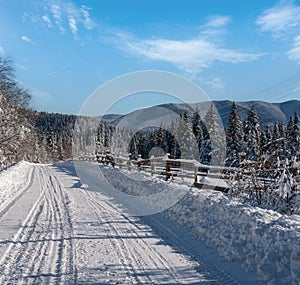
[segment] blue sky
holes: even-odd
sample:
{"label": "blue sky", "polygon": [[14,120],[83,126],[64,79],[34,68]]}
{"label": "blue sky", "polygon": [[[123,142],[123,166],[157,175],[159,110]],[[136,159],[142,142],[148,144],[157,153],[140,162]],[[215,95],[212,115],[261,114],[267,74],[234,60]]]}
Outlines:
{"label": "blue sky", "polygon": [[[29,89],[33,97],[32,104],[33,108],[50,112],[77,113],[88,96],[98,87],[108,81],[123,74],[143,70],[158,70],[172,72],[190,79],[206,92],[210,99],[215,100],[227,99],[236,101],[263,100],[271,102],[277,102],[300,98],[300,1],[272,1],[268,0],[238,1],[205,0],[167,1],[158,0],[147,1],[123,0],[101,1],[89,0],[85,1],[53,0],[0,0],[0,55],[13,58],[17,78],[23,86]],[[149,95],[147,100],[123,100],[121,104],[115,104],[114,112],[127,112],[138,107],[163,103],[173,98]]]}

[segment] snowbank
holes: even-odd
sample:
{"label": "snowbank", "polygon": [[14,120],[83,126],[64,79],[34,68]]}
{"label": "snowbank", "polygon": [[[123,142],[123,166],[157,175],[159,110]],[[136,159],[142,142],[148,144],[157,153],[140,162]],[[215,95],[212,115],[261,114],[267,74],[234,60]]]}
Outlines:
{"label": "snowbank", "polygon": [[[194,237],[205,242],[208,245],[216,249],[221,255],[230,260],[238,260],[242,262],[248,270],[256,271],[261,278],[269,284],[300,284],[300,216],[296,215],[290,216],[285,216],[273,211],[245,205],[231,200],[219,192],[210,190],[199,190],[185,185],[186,195],[177,204],[166,210],[161,214],[174,222],[187,228]],[[169,186],[171,189],[178,188],[183,188],[182,183],[158,181],[158,179],[154,179],[150,182],[152,178],[139,172],[138,177],[143,176],[143,183],[137,181],[135,174],[130,174],[126,173],[128,177],[132,176],[133,179],[123,179],[119,183],[123,184],[119,189],[128,193],[132,191],[136,194],[139,188],[143,196],[147,192],[147,187],[153,194],[153,187],[164,189]],[[118,170],[106,169],[107,173],[111,177],[110,182],[120,180]]]}
{"label": "snowbank", "polygon": [[219,253],[228,259],[233,260],[241,260],[249,270],[255,271],[269,284],[300,284],[300,216],[284,216],[272,211],[243,205],[229,200],[221,193],[215,191],[205,190],[192,190],[178,204],[167,210],[164,214],[171,220],[186,227],[197,238],[204,241],[210,246],[218,250]]}
{"label": "snowbank", "polygon": [[33,169],[32,164],[28,163],[29,162],[22,161],[12,166],[7,169],[0,172],[0,206],[5,202],[9,201],[12,198],[20,191],[21,191],[27,186],[30,181],[29,177],[30,177],[32,169]]}

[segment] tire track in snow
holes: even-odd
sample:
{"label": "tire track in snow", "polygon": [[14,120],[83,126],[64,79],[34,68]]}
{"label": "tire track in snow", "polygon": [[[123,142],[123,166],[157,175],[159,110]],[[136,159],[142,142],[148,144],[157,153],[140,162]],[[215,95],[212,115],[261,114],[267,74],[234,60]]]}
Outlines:
{"label": "tire track in snow", "polygon": [[[168,263],[166,259],[145,242],[145,241],[138,233],[135,228],[141,229],[137,224],[132,221],[124,214],[120,213],[120,216],[123,218],[131,225],[130,232],[134,234],[133,240],[138,246],[133,245],[129,247],[128,244],[125,249],[129,252],[135,252],[132,256],[137,264],[138,264],[140,268],[146,269],[146,264],[143,258],[139,258],[141,254],[136,249],[142,250],[147,253],[151,252],[156,258],[149,254],[147,256],[148,262],[152,263],[154,268],[161,268],[161,264],[169,273],[176,282],[180,284],[177,279],[178,279],[176,275],[176,270],[171,266],[167,265]],[[107,212],[107,213],[112,212],[112,208],[118,210],[112,206],[105,201],[101,204],[93,197],[91,193],[87,195],[89,195],[98,209],[100,208]],[[122,236],[128,233],[123,230],[112,225],[117,235]],[[159,284],[159,280],[153,280],[149,277],[151,284]],[[111,215],[107,217],[111,220]],[[157,283],[152,283],[155,281]],[[125,245],[125,240],[124,243]]]}
{"label": "tire track in snow", "polygon": [[[162,254],[156,249],[148,245],[144,239],[138,239],[137,238],[137,243],[142,243],[140,247],[147,251],[149,250],[154,254],[156,258],[154,258],[150,255],[149,257],[154,264],[158,265],[159,264],[155,261],[158,259],[161,263],[170,273],[179,284],[183,284],[181,283],[185,281],[179,276],[178,277],[178,273],[175,267],[171,265],[169,261],[165,258],[163,254]],[[135,235],[138,238],[139,236],[138,232],[135,230],[136,228],[143,232],[146,230],[147,226],[143,225],[144,224],[139,224],[133,221],[127,216],[121,213],[121,215],[126,221],[132,225],[132,231]],[[116,210],[117,212],[117,208],[110,204],[105,201],[103,202],[108,205],[107,206]],[[200,273],[203,274],[203,272]],[[144,228],[141,227],[143,226]]]}
{"label": "tire track in snow", "polygon": [[[11,242],[7,250],[4,255],[0,261],[0,271],[3,272],[0,278],[0,284],[17,284],[23,275],[23,266],[19,266],[21,261],[24,256],[24,253],[26,253],[26,246],[30,245],[30,241],[32,237],[41,214],[44,206],[42,202],[44,197],[45,192],[43,191],[29,213]],[[38,171],[36,171],[36,175],[38,176]]]}
{"label": "tire track in snow", "polygon": [[[127,281],[130,280],[130,284],[142,284],[142,280],[140,279],[133,266],[131,260],[128,259],[128,253],[131,251],[127,252],[127,251],[124,247],[124,241],[121,241],[121,245],[120,243],[120,239],[117,239],[118,234],[114,231],[114,238],[110,237],[108,237],[108,239],[113,248],[118,254],[123,267],[123,269],[126,273],[127,277]],[[105,220],[105,224],[104,222],[105,227],[104,231],[108,231],[110,234],[112,230],[111,226],[110,219],[108,219],[108,215],[103,211],[99,212],[97,205],[95,203],[94,199],[90,196],[88,192],[80,189],[79,191],[84,198],[85,198],[92,208],[99,222],[103,222],[103,220]]]}
{"label": "tire track in snow", "polygon": [[[46,242],[48,238],[48,233],[50,230],[51,224],[53,224],[53,217],[51,213],[50,203],[49,198],[45,192],[44,201],[44,206],[45,224],[43,223],[42,227],[43,229],[38,236],[33,237],[31,238],[37,239],[41,241],[45,241],[45,242],[31,243],[30,244],[31,249],[27,248],[27,253],[23,255],[23,260],[19,263],[24,263],[28,262],[28,266],[24,269],[23,276],[25,277],[39,276],[34,274],[34,272],[38,272],[42,266],[42,265],[46,258],[46,253],[50,247],[49,242]],[[27,278],[24,280],[21,279],[19,283],[30,284],[37,284],[39,278]],[[40,179],[40,185],[42,189],[47,189],[46,185],[42,185],[44,181]],[[40,172],[39,179],[43,169],[39,169]]]}
{"label": "tire track in snow", "polygon": [[57,285],[62,284],[76,284],[76,271],[73,260],[73,241],[72,226],[64,190],[52,171],[48,167],[36,166],[35,179],[39,180],[38,186],[42,189],[41,194],[24,221],[21,227],[11,242],[5,254],[0,262],[0,271],[4,273],[0,278],[0,284],[53,284]]}
{"label": "tire track in snow", "polygon": [[[236,285],[240,284],[235,278],[228,273],[224,271],[209,260],[203,255],[199,256],[195,256],[195,252],[194,252],[193,248],[188,247],[187,243],[170,228],[164,223],[161,223],[158,218],[149,216],[151,217],[144,217],[144,219],[155,231],[159,233],[159,235],[163,237],[169,241],[185,255],[190,257],[195,263],[195,269],[205,276],[207,280],[210,280],[211,284],[216,285]],[[164,231],[161,230],[163,227]]]}
{"label": "tire track in snow", "polygon": [[70,201],[68,196],[65,190],[63,185],[56,176],[53,170],[49,169],[49,173],[51,173],[50,179],[54,189],[56,189],[57,197],[58,199],[55,200],[56,207],[62,211],[56,211],[59,217],[61,222],[60,222],[62,238],[61,248],[60,263],[66,273],[67,271],[71,278],[67,279],[62,277],[62,284],[77,284],[77,270],[75,262],[75,252],[73,238],[74,238],[72,221],[70,213],[69,206]]}
{"label": "tire track in snow", "polygon": [[[116,226],[112,222],[110,225],[110,229],[114,231],[115,235],[122,237],[127,235],[129,230],[133,237],[127,240],[121,238],[122,248],[125,254],[129,257],[128,261],[133,265],[133,271],[136,275],[142,272],[147,272],[147,268],[161,268],[165,278],[174,284],[185,284],[185,280],[179,273],[171,261],[166,259],[160,252],[147,243],[144,239],[138,232],[139,229],[144,233],[146,229],[143,229],[135,222],[122,213],[121,212],[120,215],[131,227],[125,230]],[[112,205],[102,200],[100,204],[94,196],[96,193],[84,191],[96,210],[103,217],[108,221],[114,220],[115,218],[111,213],[119,213],[119,211]],[[161,284],[163,278],[154,274],[146,274],[143,279],[139,277],[138,284]],[[136,272],[134,268],[138,268],[140,272]]]}

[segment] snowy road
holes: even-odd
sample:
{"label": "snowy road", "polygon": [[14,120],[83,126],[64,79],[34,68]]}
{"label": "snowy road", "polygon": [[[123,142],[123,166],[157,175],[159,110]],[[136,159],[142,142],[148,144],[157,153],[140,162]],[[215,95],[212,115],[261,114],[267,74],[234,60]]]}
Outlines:
{"label": "snowy road", "polygon": [[29,177],[31,183],[10,200],[0,213],[0,250],[1,254],[0,267],[0,284],[209,284],[201,274],[195,270],[191,264],[183,255],[176,253],[155,234],[150,227],[142,224],[138,219],[126,216],[109,203],[108,199],[97,193],[88,191],[76,186],[76,177],[60,172],[48,166],[39,166],[35,165]]}
{"label": "snowy road", "polygon": [[224,263],[218,264],[205,257],[205,247],[201,246],[198,241],[192,241],[190,237],[157,215],[141,218],[130,215],[108,196],[100,192],[89,191],[82,186],[73,169],[59,166],[37,165],[30,164],[27,176],[27,184],[16,190],[0,207],[0,284],[170,284],[255,284],[252,274],[245,273],[244,279],[250,283],[238,281],[227,272],[222,270]]}
{"label": "snowy road", "polygon": [[35,166],[31,176],[29,185],[16,197],[11,202],[1,214],[1,251],[0,272],[2,272],[0,279],[0,284],[75,284],[77,277],[74,254],[74,238],[72,226],[68,199],[64,189],[48,167],[41,167]]}

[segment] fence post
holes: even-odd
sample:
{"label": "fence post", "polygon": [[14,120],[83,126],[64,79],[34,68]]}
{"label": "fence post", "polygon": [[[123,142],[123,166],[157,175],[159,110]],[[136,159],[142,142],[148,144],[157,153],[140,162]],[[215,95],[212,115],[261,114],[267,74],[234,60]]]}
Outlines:
{"label": "fence post", "polygon": [[119,163],[119,168],[122,169],[122,152],[120,152],[117,159],[118,159]]}
{"label": "fence post", "polygon": [[197,176],[198,171],[198,167],[196,166],[194,166],[194,183],[197,183],[198,181],[198,174]]}
{"label": "fence post", "polygon": [[153,176],[154,175],[156,170],[155,167],[154,157],[153,154],[150,158],[151,172],[151,176]]}
{"label": "fence post", "polygon": [[142,171],[141,170],[141,164],[139,162],[142,160],[141,155],[142,154],[138,154],[137,164],[138,168],[138,172]]}
{"label": "fence post", "polygon": [[131,172],[131,153],[129,153],[128,156],[127,167],[130,172]]}
{"label": "fence post", "polygon": [[165,155],[166,159],[165,165],[166,175],[166,182],[171,176],[171,172],[170,174],[171,170],[171,162],[168,162],[168,161],[170,158],[170,154],[168,153]]}

